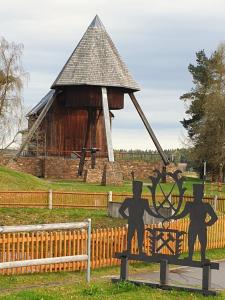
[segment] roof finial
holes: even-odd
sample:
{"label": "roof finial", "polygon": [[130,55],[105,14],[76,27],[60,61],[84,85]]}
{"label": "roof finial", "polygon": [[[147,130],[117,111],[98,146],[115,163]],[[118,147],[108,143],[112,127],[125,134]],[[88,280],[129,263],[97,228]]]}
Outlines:
{"label": "roof finial", "polygon": [[96,13],[96,15],[93,20],[89,26],[90,29],[92,27],[97,28],[103,28],[104,30],[104,26],[100,19],[98,15]]}

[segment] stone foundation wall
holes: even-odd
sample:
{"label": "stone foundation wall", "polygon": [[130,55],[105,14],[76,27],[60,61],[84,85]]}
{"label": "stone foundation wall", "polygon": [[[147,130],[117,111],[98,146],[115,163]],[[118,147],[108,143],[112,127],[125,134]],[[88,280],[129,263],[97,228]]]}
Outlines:
{"label": "stone foundation wall", "polygon": [[[20,171],[29,173],[35,176],[40,177],[56,179],[76,179],[79,165],[79,160],[66,159],[58,157],[37,158],[35,157],[19,157],[16,161],[7,159],[0,156],[0,165],[5,165],[13,169]],[[147,178],[153,174],[154,169],[162,170],[162,163],[151,163],[140,161],[117,161],[116,163],[118,172],[122,173],[123,180],[132,180],[131,173],[134,170],[135,179],[139,179],[142,180]],[[84,167],[84,175],[88,176],[88,182],[96,182],[95,178],[91,178],[90,176],[95,177],[101,177],[103,173],[107,160],[105,159],[96,159],[96,170],[91,172],[90,171],[88,175],[86,171],[91,169],[91,164],[90,160],[86,160]],[[174,171],[176,168],[173,164],[167,168],[170,171]]]}
{"label": "stone foundation wall", "polygon": [[[71,159],[67,159],[59,157],[46,157],[48,158],[44,158],[43,171],[44,177],[46,178],[59,179],[76,179],[77,177],[78,170],[79,166],[79,159],[75,160]],[[105,164],[107,160],[105,159],[97,159],[96,162],[96,169],[91,172],[93,176],[91,177],[97,176],[98,177],[102,174]],[[83,176],[86,177],[90,178],[90,182],[96,183],[94,182],[96,182],[95,178],[91,179],[89,174],[87,174],[87,170],[91,170],[91,163],[90,159],[89,159],[85,161],[84,167]]]}
{"label": "stone foundation wall", "polygon": [[42,158],[32,157],[18,157],[17,159],[13,160],[9,158],[5,158],[4,156],[0,156],[0,165],[3,165],[14,170],[15,170],[28,173],[38,177],[43,177],[43,162]]}
{"label": "stone foundation wall", "polygon": [[162,163],[158,162],[159,163],[152,163],[141,161],[134,161],[130,160],[132,161],[118,161],[118,164],[123,175],[124,180],[132,180],[131,172],[133,171],[134,173],[135,179],[141,179],[139,180],[145,179],[152,175],[154,170],[157,169],[161,170],[162,168]]}
{"label": "stone foundation wall", "polygon": [[95,183],[97,184],[102,183],[103,174],[103,170],[101,169],[89,169],[84,171],[84,181],[88,183]]}
{"label": "stone foundation wall", "polygon": [[123,184],[123,173],[122,173],[120,165],[116,162],[112,163],[113,162],[107,162],[104,167],[103,175],[102,180],[102,184],[105,185],[115,185],[119,186]]}
{"label": "stone foundation wall", "polygon": [[65,158],[55,157],[48,157],[44,159],[43,168],[43,176],[44,178],[61,179],[73,179],[77,178],[77,173],[79,164],[79,160],[63,159]]}

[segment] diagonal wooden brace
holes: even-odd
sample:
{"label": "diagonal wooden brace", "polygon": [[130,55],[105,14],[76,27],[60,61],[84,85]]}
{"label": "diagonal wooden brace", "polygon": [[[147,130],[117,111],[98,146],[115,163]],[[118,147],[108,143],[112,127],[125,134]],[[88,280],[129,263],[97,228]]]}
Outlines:
{"label": "diagonal wooden brace", "polygon": [[129,95],[136,109],[144,124],[147,130],[161,157],[165,165],[168,165],[169,163],[169,161],[162,148],[158,141],[158,140],[155,135],[147,119],[144,114],[144,113],[141,108],[136,98],[133,93],[129,93]]}

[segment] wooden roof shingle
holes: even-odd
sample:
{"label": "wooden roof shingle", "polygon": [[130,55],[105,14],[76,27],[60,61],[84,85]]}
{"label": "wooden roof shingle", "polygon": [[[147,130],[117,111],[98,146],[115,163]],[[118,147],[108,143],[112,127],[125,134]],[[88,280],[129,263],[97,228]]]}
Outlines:
{"label": "wooden roof shingle", "polygon": [[75,85],[93,85],[109,87],[121,87],[133,91],[140,90],[139,86],[132,77],[125,64],[122,60],[115,46],[98,16],[96,16],[91,23],[77,46],[56,79],[51,88],[54,88],[62,86]]}

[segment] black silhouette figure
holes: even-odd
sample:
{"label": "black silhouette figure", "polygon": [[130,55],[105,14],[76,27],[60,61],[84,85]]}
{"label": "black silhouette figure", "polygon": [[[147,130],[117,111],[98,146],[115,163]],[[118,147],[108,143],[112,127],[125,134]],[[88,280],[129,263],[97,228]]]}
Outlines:
{"label": "black silhouette figure", "polygon": [[[135,261],[143,261],[149,263],[160,263],[160,284],[132,280],[132,283],[141,284],[147,284],[148,286],[157,287],[165,289],[184,289],[192,291],[200,291],[205,295],[216,295],[215,291],[210,290],[211,282],[211,270],[218,270],[220,264],[208,261],[205,256],[207,243],[207,227],[213,225],[218,219],[211,205],[203,202],[203,195],[204,185],[200,184],[193,185],[193,202],[186,202],[183,212],[179,213],[182,206],[185,189],[182,185],[184,180],[180,175],[180,171],[162,173],[156,170],[157,176],[151,178],[152,184],[149,188],[152,195],[153,211],[149,206],[148,200],[141,198],[142,190],[142,182],[138,181],[133,181],[133,197],[124,200],[119,211],[122,216],[128,220],[128,233],[127,242],[128,246],[126,252],[116,252],[114,257],[121,260],[120,279],[113,279],[114,283],[123,280],[129,281],[128,276],[128,265],[130,260]],[[174,285],[172,286],[168,285],[169,275],[169,264],[202,268],[202,288],[192,288]],[[188,232],[188,242],[189,254],[187,258],[178,258],[180,255],[184,232],[176,229],[170,228],[170,220],[175,219],[180,219],[188,215],[190,219],[190,224]],[[151,256],[142,252],[144,232],[144,227],[143,216],[145,211],[149,214],[157,218],[163,219],[162,226],[146,229],[149,231],[150,247]],[[164,193],[163,189],[160,187],[164,197],[163,201],[157,199],[156,190],[161,181],[163,175],[170,176],[174,180],[174,184],[169,194]],[[193,261],[194,244],[198,236],[201,247],[201,261]],[[131,253],[131,242],[135,232],[137,230],[139,254]],[[172,202],[169,198],[176,183],[179,191],[178,201]],[[166,208],[166,204],[172,210],[171,215],[165,216],[160,212],[160,208]],[[163,253],[165,248],[168,253]],[[128,210],[127,214],[124,212]],[[132,176],[134,180],[134,174]]]}
{"label": "black silhouette figure", "polygon": [[[145,209],[150,215],[154,215],[150,209],[148,200],[146,199],[141,198],[143,183],[140,181],[133,181],[133,198],[126,198],[122,204],[119,210],[119,212],[123,218],[128,219],[128,225],[127,248],[127,252],[131,254],[131,242],[134,235],[135,231],[137,231],[138,242],[138,246],[139,254],[143,254],[142,248],[143,244],[144,234],[144,226],[143,217]],[[126,209],[128,209],[128,216],[125,212]]]}
{"label": "black silhouette figure", "polygon": [[[193,184],[193,194],[194,198],[193,202],[187,202],[183,211],[173,219],[179,219],[184,217],[189,214],[190,219],[190,223],[188,233],[188,245],[189,253],[188,260],[192,260],[194,249],[194,245],[197,237],[197,235],[201,246],[201,260],[203,261],[207,260],[205,256],[207,243],[207,227],[212,225],[216,222],[218,218],[214,211],[212,207],[209,203],[203,203],[204,185],[200,184]],[[210,217],[210,221],[206,221],[207,215],[211,216]]]}

